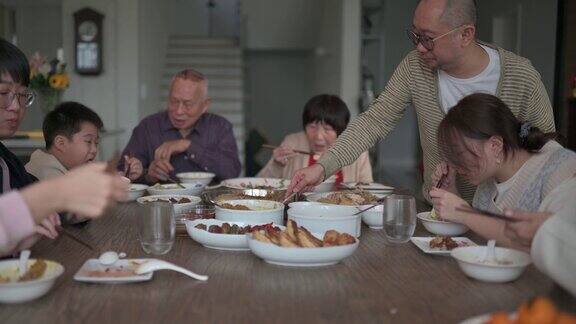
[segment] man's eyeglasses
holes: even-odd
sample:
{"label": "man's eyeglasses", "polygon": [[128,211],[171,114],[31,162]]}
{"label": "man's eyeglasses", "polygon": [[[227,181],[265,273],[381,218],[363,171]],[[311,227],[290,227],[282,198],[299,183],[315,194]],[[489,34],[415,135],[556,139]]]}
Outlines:
{"label": "man's eyeglasses", "polygon": [[183,108],[188,111],[193,109],[195,108],[197,103],[196,101],[188,100],[182,100],[174,98],[169,98],[168,104],[171,109],[175,109],[179,107],[182,103]]}
{"label": "man's eyeglasses", "polygon": [[31,106],[34,101],[35,97],[35,93],[29,89],[19,93],[6,90],[0,90],[0,108],[5,109],[10,106],[13,102],[16,97],[21,108],[26,108]]}
{"label": "man's eyeglasses", "polygon": [[467,26],[468,25],[464,25],[457,27],[441,35],[434,38],[429,37],[425,35],[421,35],[417,34],[411,30],[410,29],[406,30],[409,38],[413,43],[415,47],[419,44],[421,44],[427,51],[432,51],[434,48],[435,41],[460,29]]}

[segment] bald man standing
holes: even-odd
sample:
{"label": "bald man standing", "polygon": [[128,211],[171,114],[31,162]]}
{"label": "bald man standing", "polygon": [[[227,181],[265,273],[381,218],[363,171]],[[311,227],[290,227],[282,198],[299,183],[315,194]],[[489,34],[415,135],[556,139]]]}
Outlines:
{"label": "bald man standing", "polygon": [[[437,168],[443,172],[449,171],[438,167],[442,161],[440,151],[437,145],[437,129],[446,112],[462,98],[471,93],[482,92],[496,95],[508,105],[516,117],[528,122],[546,132],[553,132],[555,128],[551,104],[539,75],[528,60],[503,49],[476,40],[476,4],[474,0],[421,0],[415,10],[411,28],[407,33],[416,48],[407,55],[396,69],[383,91],[367,110],[351,123],[328,152],[323,155],[315,165],[299,170],[293,177],[287,193],[304,190],[318,184],[344,166],[353,163],[362,152],[367,150],[379,140],[384,139],[402,117],[407,106],[413,105],[417,114],[420,139],[424,162],[424,196],[429,199],[428,192],[433,185],[431,177]],[[457,179],[457,189],[463,198],[471,200],[475,188]]]}
{"label": "bald man standing", "polygon": [[152,183],[168,180],[169,176],[173,177],[178,172],[202,171],[215,173],[217,181],[239,176],[241,166],[231,123],[224,118],[207,112],[210,102],[207,92],[207,81],[204,75],[194,70],[189,69],[177,73],[172,79],[168,101],[166,110],[147,117],[135,128],[128,144],[124,150],[123,155],[124,159],[120,161],[119,170],[124,170],[128,164],[131,173],[127,176],[133,181]]}

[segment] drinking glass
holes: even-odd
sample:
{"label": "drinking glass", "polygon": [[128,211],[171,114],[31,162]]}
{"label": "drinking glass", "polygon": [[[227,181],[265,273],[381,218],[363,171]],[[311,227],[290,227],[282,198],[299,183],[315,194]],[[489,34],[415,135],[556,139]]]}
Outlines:
{"label": "drinking glass", "polygon": [[142,207],[140,226],[140,239],[143,250],[148,254],[162,255],[168,253],[171,249],[173,245],[175,236],[175,218],[173,204],[166,202],[146,202]]}
{"label": "drinking glass", "polygon": [[413,234],[416,226],[416,206],[414,197],[409,195],[393,194],[386,199],[383,217],[385,234],[387,239],[390,243],[404,243],[409,241]]}

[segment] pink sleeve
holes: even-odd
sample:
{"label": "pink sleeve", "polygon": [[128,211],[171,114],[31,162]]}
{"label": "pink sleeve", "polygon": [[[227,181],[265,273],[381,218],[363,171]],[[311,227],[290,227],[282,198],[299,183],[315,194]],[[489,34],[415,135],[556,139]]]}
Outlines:
{"label": "pink sleeve", "polygon": [[13,191],[0,196],[0,256],[3,255],[10,254],[19,242],[35,233],[35,223],[29,209],[20,193],[17,191]]}

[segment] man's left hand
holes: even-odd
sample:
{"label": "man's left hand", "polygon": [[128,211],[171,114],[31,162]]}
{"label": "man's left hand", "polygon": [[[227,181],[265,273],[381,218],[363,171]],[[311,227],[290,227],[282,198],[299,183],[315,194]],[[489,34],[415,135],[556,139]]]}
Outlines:
{"label": "man's left hand", "polygon": [[190,147],[191,141],[187,139],[180,139],[177,140],[166,142],[159,146],[155,151],[155,160],[170,160],[171,155],[184,152]]}

